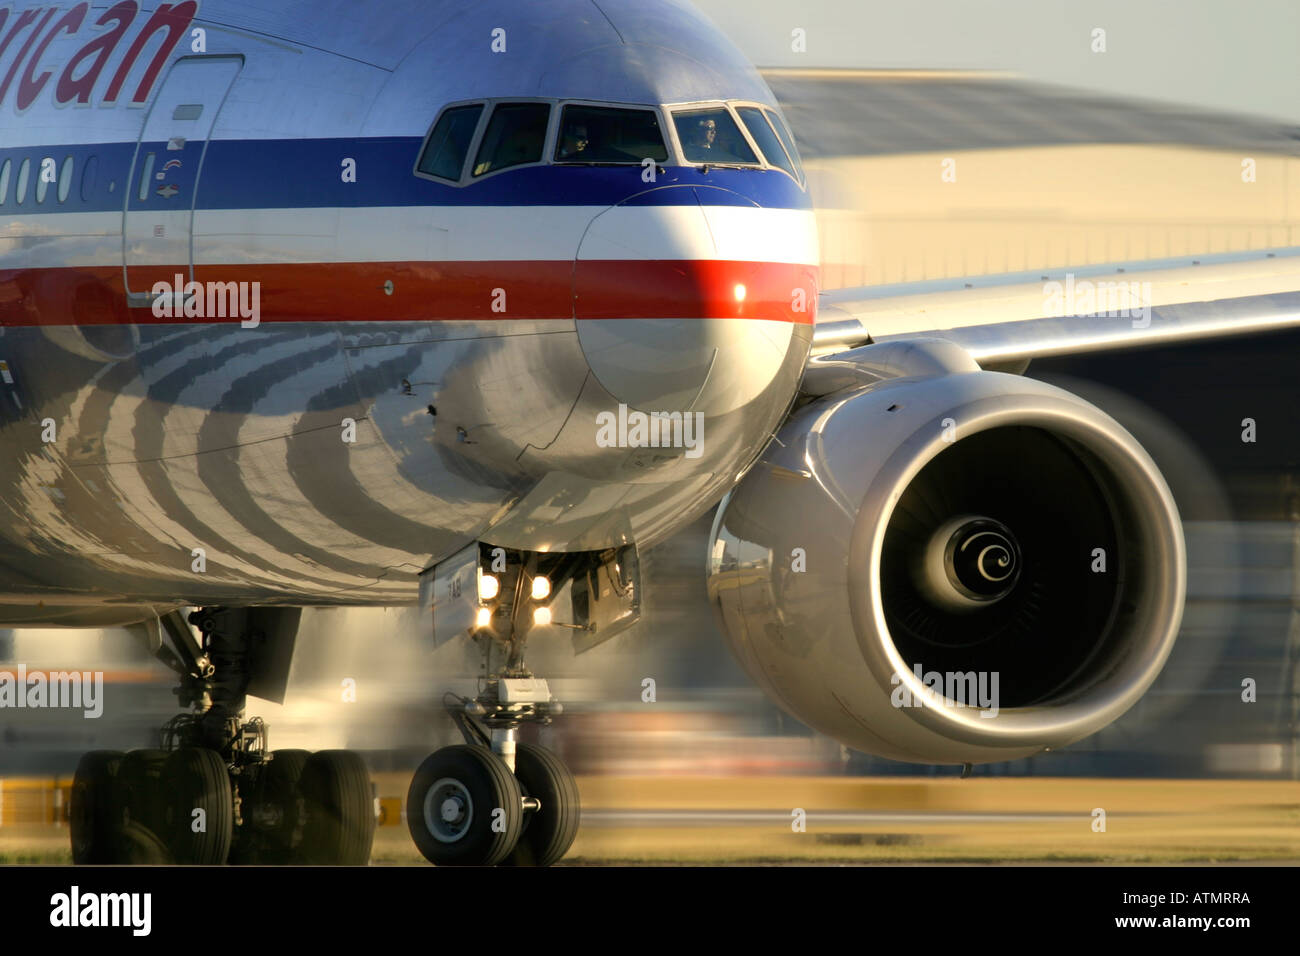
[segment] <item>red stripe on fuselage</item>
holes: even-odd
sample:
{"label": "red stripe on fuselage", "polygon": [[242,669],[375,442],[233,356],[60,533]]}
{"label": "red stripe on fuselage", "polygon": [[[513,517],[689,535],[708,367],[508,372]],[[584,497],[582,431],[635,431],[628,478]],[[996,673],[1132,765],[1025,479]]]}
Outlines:
{"label": "red stripe on fuselage", "polygon": [[[815,319],[818,267],[798,264],[709,260],[579,260],[575,276],[574,260],[543,261],[338,263],[196,266],[194,279],[200,283],[257,283],[261,322],[342,321],[413,321],[554,319],[610,319],[745,318],[811,324]],[[0,271],[0,324],[7,326],[197,323],[228,321],[238,316],[156,317],[150,308],[127,308],[121,267],[62,268]],[[132,291],[150,291],[154,282],[173,283],[184,267],[131,267]]]}

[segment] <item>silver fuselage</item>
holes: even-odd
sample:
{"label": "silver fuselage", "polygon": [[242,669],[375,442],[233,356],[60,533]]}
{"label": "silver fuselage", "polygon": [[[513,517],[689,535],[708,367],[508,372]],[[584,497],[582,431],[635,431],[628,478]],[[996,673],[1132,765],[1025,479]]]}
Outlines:
{"label": "silver fuselage", "polygon": [[[667,106],[722,101],[777,105],[756,71],[709,23],[685,6],[627,1],[336,3],[300,5],[205,2],[0,6],[0,437],[0,623],[123,624],[183,604],[397,604],[415,601],[418,573],[476,539],[532,551],[583,550],[660,540],[714,505],[761,452],[791,406],[809,349],[817,287],[817,241],[806,190],[775,168],[711,168],[686,162]],[[657,168],[531,164],[451,185],[414,175],[424,138],[444,104],[504,99],[553,102],[551,140],[564,102],[640,105],[658,109],[671,157]],[[175,275],[189,282],[256,285],[258,320],[194,315],[159,315],[148,293]],[[702,416],[702,439],[695,450],[597,441],[599,416],[637,410]],[[794,294],[810,307],[791,317]]]}

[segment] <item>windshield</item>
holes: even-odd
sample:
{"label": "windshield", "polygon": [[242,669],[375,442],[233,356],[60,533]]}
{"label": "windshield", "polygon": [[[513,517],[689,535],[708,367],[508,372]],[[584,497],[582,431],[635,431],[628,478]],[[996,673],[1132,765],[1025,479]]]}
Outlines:
{"label": "windshield", "polygon": [[418,166],[419,172],[452,180],[460,179],[467,152],[483,108],[482,103],[445,109],[432,132]]}
{"label": "windshield", "polygon": [[483,137],[473,171],[475,177],[512,166],[536,162],[542,159],[551,107],[545,103],[503,103],[496,106]]}
{"label": "windshield", "polygon": [[756,107],[738,107],[737,111],[750,134],[765,156],[769,163],[786,171],[797,181],[799,177],[794,164],[762,110]]}
{"label": "windshield", "polygon": [[803,175],[801,159],[792,135],[781,118],[773,111],[769,109],[764,111],[771,122],[799,173],[798,178],[802,181]]}
{"label": "windshield", "polygon": [[[780,169],[804,187],[804,174],[792,134],[774,108],[760,103],[708,104],[670,108],[533,100],[460,103],[442,109],[425,140],[414,173],[460,186],[518,166],[550,163],[579,166],[635,165],[672,163]],[[0,170],[0,204],[17,181],[20,190],[30,179],[17,167]],[[671,147],[661,118],[670,116],[681,147]]]}
{"label": "windshield", "polygon": [[609,108],[573,104],[564,107],[555,156],[556,163],[641,164],[646,158],[661,163],[669,157],[656,112],[652,110]]}
{"label": "windshield", "polygon": [[727,109],[723,107],[677,111],[673,113],[674,123],[687,161],[695,163],[736,164],[756,165],[758,161]]}

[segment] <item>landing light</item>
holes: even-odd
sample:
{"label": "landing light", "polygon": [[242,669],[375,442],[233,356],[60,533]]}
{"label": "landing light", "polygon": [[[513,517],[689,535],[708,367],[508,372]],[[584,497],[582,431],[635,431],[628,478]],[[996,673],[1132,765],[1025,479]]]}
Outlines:
{"label": "landing light", "polygon": [[495,576],[489,575],[483,575],[479,578],[478,587],[480,600],[486,601],[495,598],[499,591],[499,581]]}
{"label": "landing light", "polygon": [[734,287],[734,296],[737,302],[742,302],[745,300],[747,292],[745,285],[737,283]]}
{"label": "landing light", "polygon": [[550,609],[546,607],[540,607],[534,610],[534,626],[546,626],[550,624],[552,617]]}
{"label": "landing light", "polygon": [[550,595],[550,584],[549,579],[544,576],[537,576],[532,581],[532,596],[534,600],[544,600]]}

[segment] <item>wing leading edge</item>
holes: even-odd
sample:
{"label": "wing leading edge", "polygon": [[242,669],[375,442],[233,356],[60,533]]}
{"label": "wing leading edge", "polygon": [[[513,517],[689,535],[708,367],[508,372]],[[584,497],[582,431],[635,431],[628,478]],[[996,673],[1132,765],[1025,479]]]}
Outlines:
{"label": "wing leading edge", "polygon": [[1300,326],[1300,247],[1123,265],[1093,266],[1034,276],[1023,274],[834,290],[821,294],[814,341],[814,357],[862,345],[922,337],[943,339],[961,347],[983,365],[1063,354],[1140,347],[1244,334]]}

